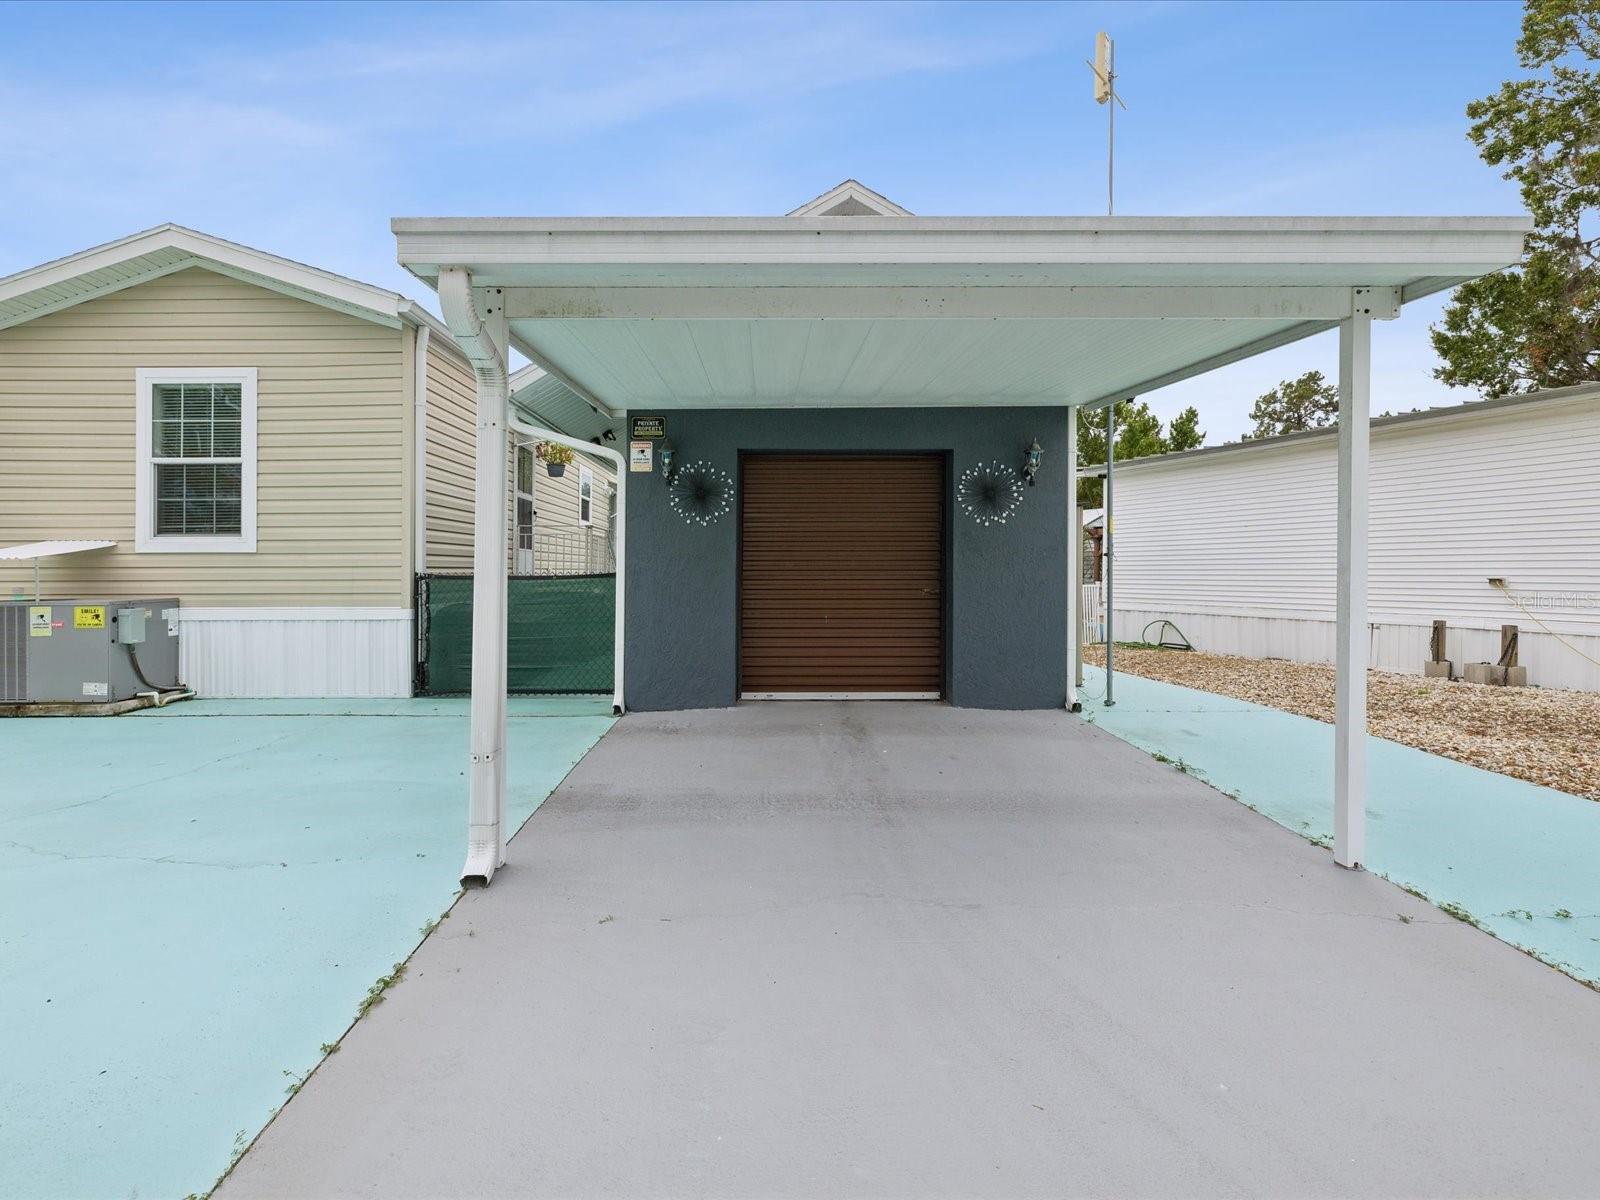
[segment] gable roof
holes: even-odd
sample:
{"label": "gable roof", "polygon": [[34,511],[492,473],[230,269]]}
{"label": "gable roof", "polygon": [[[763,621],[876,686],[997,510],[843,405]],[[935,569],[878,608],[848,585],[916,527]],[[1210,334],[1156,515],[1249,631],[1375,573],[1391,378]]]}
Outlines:
{"label": "gable roof", "polygon": [[793,217],[818,216],[912,216],[911,212],[854,179],[847,179],[786,215]]}
{"label": "gable roof", "polygon": [[191,267],[200,267],[261,287],[394,328],[406,323],[425,325],[455,345],[443,323],[412,300],[400,294],[174,224],[168,223],[0,278],[0,330]]}

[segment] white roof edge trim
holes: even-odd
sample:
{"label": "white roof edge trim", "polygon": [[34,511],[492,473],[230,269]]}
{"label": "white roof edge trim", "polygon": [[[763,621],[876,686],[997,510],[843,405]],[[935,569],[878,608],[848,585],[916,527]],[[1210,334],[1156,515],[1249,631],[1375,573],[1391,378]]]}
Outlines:
{"label": "white roof edge trim", "polygon": [[394,217],[390,221],[391,233],[458,233],[635,232],[679,233],[731,231],[788,233],[812,230],[870,233],[889,231],[1172,233],[1215,232],[1530,232],[1534,226],[1528,216],[1338,216],[1162,217],[1044,216],[912,216],[858,217]]}
{"label": "white roof edge trim", "polygon": [[[1494,414],[1504,410],[1541,405],[1580,404],[1587,401],[1600,402],[1600,383],[1585,383],[1488,399],[1472,400],[1453,405],[1412,411],[1371,418],[1370,425],[1375,432],[1433,421],[1461,419]],[[1196,460],[1234,454],[1300,446],[1337,435],[1337,426],[1331,426],[1262,438],[1248,438],[1235,442],[1183,451],[1118,461],[1117,472],[1142,471],[1186,464]],[[1104,464],[1084,468],[1084,474],[1104,473]]]}
{"label": "white roof edge trim", "polygon": [[115,540],[82,540],[64,539],[21,544],[0,549],[0,560],[16,561],[42,558],[60,555],[113,548],[118,544]]}
{"label": "white roof edge trim", "polygon": [[186,261],[167,262],[105,286],[85,288],[81,295],[53,299],[0,319],[0,328],[6,328],[191,267],[198,267],[398,329],[406,319],[426,324],[449,339],[445,326],[410,298],[385,289],[179,225],[168,223],[60,258],[0,278],[0,305],[48,289],[60,288],[97,271],[134,262],[143,256],[170,250],[186,256]]}

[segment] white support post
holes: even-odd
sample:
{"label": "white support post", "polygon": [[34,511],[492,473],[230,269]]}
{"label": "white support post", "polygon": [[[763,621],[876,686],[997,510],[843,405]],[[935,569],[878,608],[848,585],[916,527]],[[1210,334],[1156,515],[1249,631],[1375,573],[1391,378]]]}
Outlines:
{"label": "white support post", "polygon": [[1334,859],[1340,866],[1360,868],[1365,858],[1367,667],[1369,654],[1368,591],[1369,433],[1372,312],[1359,307],[1339,327],[1338,500],[1336,610],[1337,633],[1334,789]]}
{"label": "white support post", "polygon": [[1082,711],[1077,688],[1077,661],[1082,630],[1081,601],[1083,572],[1081,567],[1082,519],[1077,503],[1078,481],[1078,412],[1069,406],[1065,411],[1068,419],[1066,442],[1066,472],[1068,536],[1068,588],[1066,610],[1068,633],[1066,647],[1066,709],[1071,712]]}
{"label": "white support post", "polygon": [[506,603],[510,547],[508,495],[508,327],[499,291],[472,287],[466,270],[450,266],[439,271],[439,295],[447,323],[473,365],[476,378],[473,629],[471,679],[468,854],[461,875],[463,883],[488,883],[505,860],[506,700]]}

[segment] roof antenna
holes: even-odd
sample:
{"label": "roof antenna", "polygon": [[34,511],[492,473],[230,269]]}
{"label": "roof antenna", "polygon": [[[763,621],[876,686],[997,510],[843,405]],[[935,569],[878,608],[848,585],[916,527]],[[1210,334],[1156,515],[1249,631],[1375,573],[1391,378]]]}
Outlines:
{"label": "roof antenna", "polygon": [[1094,98],[1097,103],[1107,105],[1108,113],[1107,202],[1107,216],[1114,215],[1114,147],[1115,111],[1118,106],[1127,107],[1115,89],[1116,75],[1114,65],[1114,44],[1107,32],[1101,31],[1096,37],[1094,62],[1085,61],[1095,75]]}

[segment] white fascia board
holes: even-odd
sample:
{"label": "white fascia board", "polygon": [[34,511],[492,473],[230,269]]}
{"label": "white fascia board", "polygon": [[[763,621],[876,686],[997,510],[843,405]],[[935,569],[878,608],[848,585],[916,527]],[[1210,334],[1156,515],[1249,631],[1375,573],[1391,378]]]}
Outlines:
{"label": "white fascia board", "polygon": [[[1226,273],[1211,279],[1180,278],[1207,266],[1258,275],[1239,282],[1405,282],[1424,276],[1474,276],[1518,262],[1529,222],[1522,218],[1014,218],[843,217],[827,218],[395,219],[400,264],[426,278],[443,265],[467,265],[483,285],[510,286],[536,284],[535,267],[588,267],[599,280],[607,268],[632,265],[661,266],[661,286],[683,282],[672,269],[765,265],[933,265],[953,268],[1029,264],[1156,268],[1152,278],[1116,282],[1227,282]],[[1373,268],[1390,265],[1407,270],[1405,279],[1385,279],[1374,269],[1363,278],[1297,279],[1319,267]],[[1189,268],[1161,278],[1162,268]]]}
{"label": "white fascia board", "polygon": [[391,231],[398,235],[428,233],[505,233],[538,234],[570,232],[793,232],[819,229],[912,232],[1082,232],[1091,234],[1249,232],[1398,232],[1491,231],[1530,232],[1533,224],[1528,216],[1167,216],[982,216],[859,216],[846,218],[746,216],[594,217],[398,217],[391,219]]}
{"label": "white fascia board", "polygon": [[[75,282],[108,268],[135,267],[128,276],[99,287],[86,286],[80,295],[54,297],[0,322],[0,328],[19,323],[195,265],[205,269],[396,328],[401,324],[401,308],[414,303],[399,294],[170,223],[37,266],[0,279],[0,304],[53,289],[70,288]],[[140,259],[155,256],[148,271],[137,270]],[[186,261],[170,261],[173,253],[186,256]]]}
{"label": "white fascia board", "polygon": [[452,346],[457,344],[442,320],[434,315],[417,302],[409,299],[403,299],[399,307],[399,315],[402,320],[420,327],[426,327],[434,337],[442,338]]}
{"label": "white fascia board", "polygon": [[1105,286],[831,287],[789,286],[785,287],[539,287],[506,289],[506,309],[510,320],[621,319],[625,320],[878,319],[1011,319],[1122,319],[1339,320],[1351,314],[1351,287],[1249,286]]}

